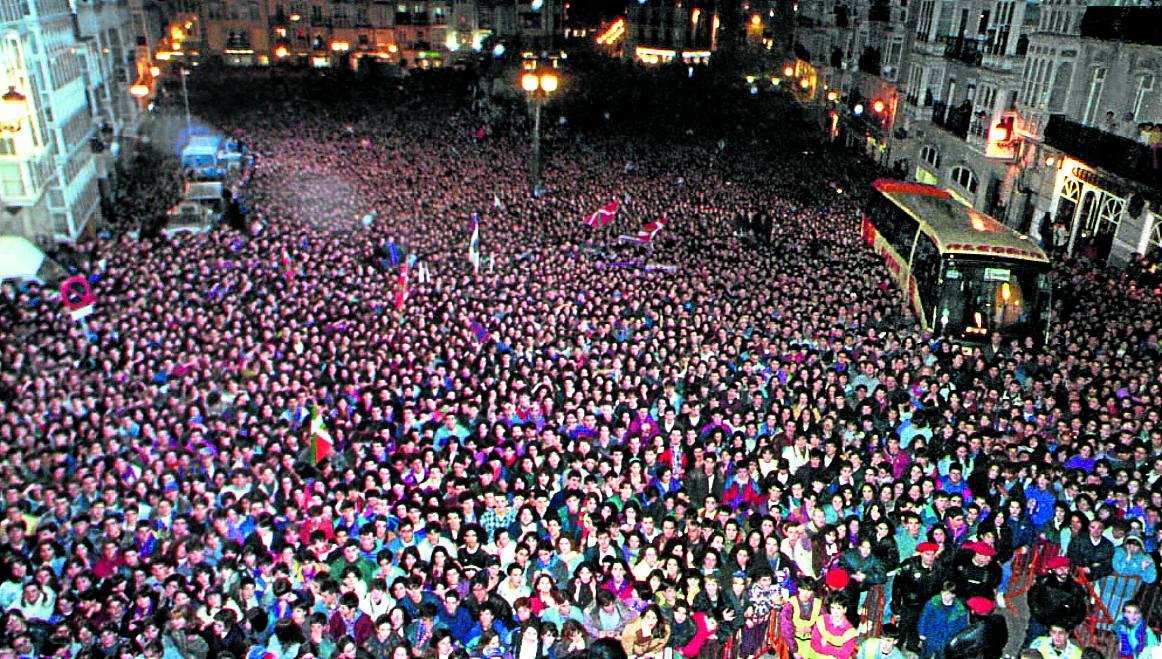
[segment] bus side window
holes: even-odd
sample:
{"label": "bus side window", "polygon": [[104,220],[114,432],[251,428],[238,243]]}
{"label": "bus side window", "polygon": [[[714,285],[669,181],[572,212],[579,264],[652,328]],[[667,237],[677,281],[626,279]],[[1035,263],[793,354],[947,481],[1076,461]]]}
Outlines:
{"label": "bus side window", "polygon": [[881,197],[874,202],[869,218],[878,231],[900,256],[903,260],[907,261],[911,255],[912,247],[919,224],[910,216],[887,199]]}
{"label": "bus side window", "polygon": [[929,322],[934,325],[935,308],[940,297],[941,258],[937,247],[928,235],[922,233],[917,242],[914,256],[911,267],[916,283],[921,305]]}

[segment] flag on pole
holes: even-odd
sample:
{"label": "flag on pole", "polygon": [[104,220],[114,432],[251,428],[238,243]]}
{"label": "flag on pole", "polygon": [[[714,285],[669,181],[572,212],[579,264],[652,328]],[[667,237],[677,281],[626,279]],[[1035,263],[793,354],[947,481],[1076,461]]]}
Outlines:
{"label": "flag on pole", "polygon": [[320,413],[320,408],[316,405],[312,412],[309,429],[310,457],[312,465],[316,465],[331,455],[333,451],[333,441]]}
{"label": "flag on pole", "polygon": [[620,204],[619,199],[615,199],[599,209],[595,212],[584,219],[584,223],[589,226],[595,228],[601,228],[607,225],[613,221],[615,217]]}
{"label": "flag on pole", "polygon": [[479,227],[478,214],[474,212],[471,216],[473,227],[470,240],[468,260],[473,266],[476,274],[479,274],[481,262],[481,256],[479,246]]}

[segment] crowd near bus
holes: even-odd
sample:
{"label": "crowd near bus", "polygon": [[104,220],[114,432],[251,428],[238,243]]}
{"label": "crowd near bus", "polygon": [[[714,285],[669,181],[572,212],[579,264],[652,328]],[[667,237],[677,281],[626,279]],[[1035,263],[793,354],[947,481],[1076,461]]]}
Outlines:
{"label": "crowd near bus", "polygon": [[[875,193],[869,164],[807,143],[797,123],[636,133],[634,118],[615,114],[598,130],[549,121],[542,196],[529,194],[526,133],[474,112],[463,95],[402,89],[393,103],[291,99],[245,84],[249,98],[202,111],[255,158],[243,197],[246,221],[201,233],[132,235],[127,231],[77,249],[76,272],[90,281],[96,306],[84,324],[73,321],[49,287],[9,280],[0,289],[0,658],[294,659],[744,657],[773,649],[800,658],[1078,657],[1094,643],[1107,655],[1136,659],[1158,653],[1150,602],[1162,538],[1162,382],[1159,292],[1097,264],[1054,258],[1051,331],[1035,338],[991,333],[968,345],[926,328],[902,299],[882,258],[864,244],[860,222]],[[140,177],[116,216],[124,229],[164,209]],[[1110,615],[1095,635],[1078,634],[1102,610]],[[610,223],[584,221],[607,206]]]}

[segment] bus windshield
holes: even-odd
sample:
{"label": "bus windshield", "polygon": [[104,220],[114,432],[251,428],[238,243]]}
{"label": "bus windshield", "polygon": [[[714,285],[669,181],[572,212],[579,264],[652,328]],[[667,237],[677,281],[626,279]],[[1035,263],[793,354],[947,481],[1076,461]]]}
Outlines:
{"label": "bus windshield", "polygon": [[1032,336],[1041,340],[1048,328],[1051,292],[1051,285],[1047,264],[994,259],[976,259],[950,254],[945,260],[938,309],[935,320],[942,334],[974,342],[986,340],[993,332],[1006,336]]}

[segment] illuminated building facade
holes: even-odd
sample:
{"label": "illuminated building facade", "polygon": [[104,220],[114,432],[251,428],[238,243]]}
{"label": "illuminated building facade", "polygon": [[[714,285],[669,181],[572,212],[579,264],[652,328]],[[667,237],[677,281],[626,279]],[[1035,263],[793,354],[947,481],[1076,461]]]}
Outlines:
{"label": "illuminated building facade", "polygon": [[555,38],[563,33],[563,3],[559,0],[520,0],[511,3],[492,0],[366,0],[313,2],[309,0],[209,0],[200,5],[199,22],[203,56],[221,56],[228,65],[269,65],[284,61],[324,68],[350,64],[357,68],[367,58],[408,68],[435,68],[452,65],[496,40],[508,41],[510,48],[551,49]]}
{"label": "illuminated building facade", "polygon": [[94,158],[94,147],[102,152],[134,116],[133,107],[124,100],[134,57],[130,37],[122,31],[129,23],[126,5],[91,0],[80,4],[75,13],[67,0],[0,0],[0,91],[4,92],[0,110],[0,231],[40,240],[72,240],[92,224],[99,211],[99,180],[108,167]]}

